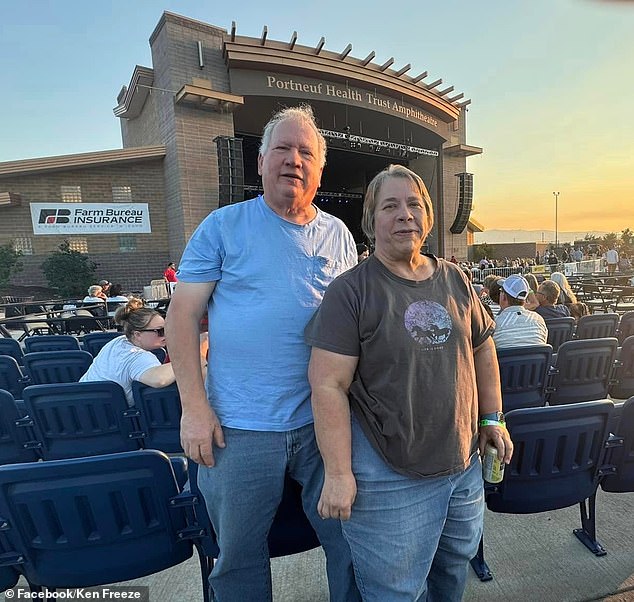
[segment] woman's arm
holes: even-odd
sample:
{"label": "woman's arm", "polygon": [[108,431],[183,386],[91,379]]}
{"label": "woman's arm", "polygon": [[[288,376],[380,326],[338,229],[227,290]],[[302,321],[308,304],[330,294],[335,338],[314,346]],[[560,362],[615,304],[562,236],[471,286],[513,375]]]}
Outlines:
{"label": "woman's arm", "polygon": [[356,484],[351,465],[351,435],[348,393],[358,362],[358,357],[343,355],[313,347],[309,367],[309,379],[312,390],[312,404],[315,422],[316,439],[324,462],[325,478],[318,506],[318,512],[322,518],[349,519],[356,494]]}
{"label": "woman's arm", "polygon": [[[481,345],[474,350],[474,359],[478,394],[479,416],[502,411],[502,404],[500,378],[496,352],[492,338],[488,337]],[[508,464],[512,458],[513,445],[507,430],[499,426],[481,426],[479,446],[481,455],[483,455],[486,444],[490,441],[497,449],[499,458]]]}
{"label": "woman's arm", "polygon": [[154,388],[163,388],[175,382],[175,376],[171,362],[150,368],[141,374],[138,380],[143,383]]}

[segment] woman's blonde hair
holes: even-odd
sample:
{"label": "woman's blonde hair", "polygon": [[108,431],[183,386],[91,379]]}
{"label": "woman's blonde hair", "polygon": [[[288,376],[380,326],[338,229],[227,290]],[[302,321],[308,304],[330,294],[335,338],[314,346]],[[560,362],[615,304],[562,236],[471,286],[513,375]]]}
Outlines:
{"label": "woman's blonde hair", "polygon": [[122,326],[125,335],[129,340],[134,332],[145,329],[149,323],[155,316],[160,315],[156,310],[148,307],[144,307],[142,299],[131,297],[128,302],[117,309],[114,316],[115,323]]}
{"label": "woman's blonde hair", "polygon": [[431,199],[426,187],[421,177],[404,166],[391,164],[375,176],[368,186],[365,196],[362,219],[362,229],[370,241],[374,243],[375,237],[375,215],[379,192],[381,187],[388,178],[401,178],[410,180],[415,188],[419,192],[423,202],[425,216],[423,226],[425,230],[425,236],[431,231],[434,221],[433,207]]}

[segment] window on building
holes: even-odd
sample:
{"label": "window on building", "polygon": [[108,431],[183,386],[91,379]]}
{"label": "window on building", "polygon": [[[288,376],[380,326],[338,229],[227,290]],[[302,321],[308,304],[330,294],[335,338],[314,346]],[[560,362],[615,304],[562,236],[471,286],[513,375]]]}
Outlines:
{"label": "window on building", "polygon": [[23,255],[33,255],[32,239],[29,237],[16,237],[13,243],[13,247],[15,251],[21,251]]}
{"label": "window on building", "polygon": [[82,253],[87,253],[88,249],[87,238],[83,238],[73,237],[68,239],[70,249]]}
{"label": "window on building", "polygon": [[81,193],[81,186],[61,186],[61,190],[62,202],[73,203],[78,203],[82,202]]}
{"label": "window on building", "polygon": [[136,251],[137,247],[137,239],[135,234],[120,234],[119,237],[119,252],[132,252]]}
{"label": "window on building", "polygon": [[112,186],[112,194],[113,202],[118,203],[132,203],[132,194],[130,186]]}

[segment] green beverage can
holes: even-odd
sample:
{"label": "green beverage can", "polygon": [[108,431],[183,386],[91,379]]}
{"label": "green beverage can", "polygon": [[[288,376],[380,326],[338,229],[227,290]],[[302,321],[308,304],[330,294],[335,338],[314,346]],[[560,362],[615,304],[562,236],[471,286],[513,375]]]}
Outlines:
{"label": "green beverage can", "polygon": [[498,458],[496,447],[490,443],[487,443],[484,456],[482,460],[483,466],[483,476],[484,480],[490,483],[499,483],[503,480],[505,464]]}

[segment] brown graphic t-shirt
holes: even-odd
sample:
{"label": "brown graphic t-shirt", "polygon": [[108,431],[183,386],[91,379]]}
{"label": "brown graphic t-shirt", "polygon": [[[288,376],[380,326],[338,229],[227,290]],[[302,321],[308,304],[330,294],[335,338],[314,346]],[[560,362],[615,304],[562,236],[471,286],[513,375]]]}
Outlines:
{"label": "brown graphic t-shirt", "polygon": [[430,477],[455,473],[465,469],[477,443],[478,404],[473,349],[482,344],[493,332],[494,324],[485,312],[473,288],[458,267],[444,260],[429,256],[437,265],[431,278],[419,282],[403,279],[390,272],[376,257],[372,256],[332,281],[326,292],[322,304],[305,330],[305,340],[309,345],[340,354],[359,357],[359,363],[350,388],[350,400],[352,408],[370,442],[387,463],[404,475],[415,477]]}

